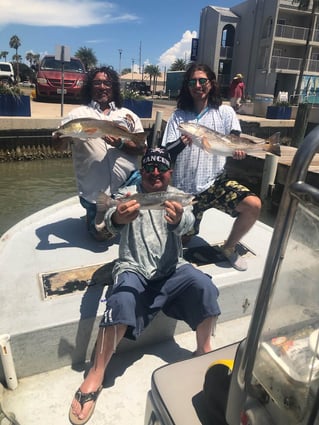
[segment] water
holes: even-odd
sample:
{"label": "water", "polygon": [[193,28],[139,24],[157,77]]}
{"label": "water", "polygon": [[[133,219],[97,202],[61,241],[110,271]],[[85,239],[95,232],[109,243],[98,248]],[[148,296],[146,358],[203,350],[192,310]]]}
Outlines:
{"label": "water", "polygon": [[[52,159],[40,161],[42,160],[0,163],[0,236],[12,226],[27,216],[55,203],[66,199],[77,194],[73,167],[71,159]],[[271,213],[264,207],[259,220],[273,227],[275,219],[275,214]]]}
{"label": "water", "polygon": [[55,203],[66,199],[77,194],[73,167],[71,159],[52,159],[48,160],[43,160],[0,163],[0,236],[13,225],[27,216]]}

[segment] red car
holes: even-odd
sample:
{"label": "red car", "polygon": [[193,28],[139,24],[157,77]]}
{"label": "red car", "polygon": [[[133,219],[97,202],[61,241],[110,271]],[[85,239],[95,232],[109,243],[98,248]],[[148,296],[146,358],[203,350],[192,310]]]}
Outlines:
{"label": "red car", "polygon": [[[40,101],[45,99],[60,100],[62,91],[62,62],[58,60],[53,56],[45,56],[41,61],[37,72],[36,83],[36,99]],[[84,66],[80,59],[73,57],[68,61],[64,61],[64,99],[71,101],[81,101],[81,93],[83,85],[86,84],[87,76]]]}

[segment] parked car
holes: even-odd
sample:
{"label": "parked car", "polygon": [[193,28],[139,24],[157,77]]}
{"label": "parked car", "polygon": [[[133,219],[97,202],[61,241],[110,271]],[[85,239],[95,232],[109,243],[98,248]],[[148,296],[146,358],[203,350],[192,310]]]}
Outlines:
{"label": "parked car", "polygon": [[15,84],[15,80],[13,67],[11,63],[9,62],[0,62],[0,81],[7,84],[11,85]]}
{"label": "parked car", "polygon": [[[36,99],[40,101],[45,99],[60,100],[62,91],[62,62],[53,56],[47,55],[41,61],[38,68],[36,78]],[[84,66],[80,59],[73,57],[68,62],[64,61],[64,99],[71,101],[80,101],[82,88],[85,83],[86,85],[87,75]]]}
{"label": "parked car", "polygon": [[146,82],[140,81],[131,81],[133,82],[126,83],[126,85],[125,89],[129,91],[133,91],[139,94],[140,95],[144,95],[148,96],[151,95],[150,86],[145,83]]}

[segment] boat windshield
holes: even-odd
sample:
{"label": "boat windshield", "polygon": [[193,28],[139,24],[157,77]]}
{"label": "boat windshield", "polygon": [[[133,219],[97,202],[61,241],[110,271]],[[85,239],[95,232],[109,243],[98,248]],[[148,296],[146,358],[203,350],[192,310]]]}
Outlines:
{"label": "boat windshield", "polygon": [[255,360],[253,372],[253,385],[261,385],[269,396],[281,410],[286,412],[291,418],[291,424],[298,423],[311,411],[314,405],[319,386],[319,294],[318,287],[319,265],[319,206],[299,203],[293,226],[272,295],[263,327]]}

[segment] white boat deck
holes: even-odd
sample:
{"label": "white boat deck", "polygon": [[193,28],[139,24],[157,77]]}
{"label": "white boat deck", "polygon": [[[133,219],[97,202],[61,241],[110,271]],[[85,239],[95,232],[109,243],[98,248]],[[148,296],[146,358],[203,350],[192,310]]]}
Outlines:
{"label": "white boat deck", "polygon": [[[117,256],[118,247],[116,239],[109,245],[92,240],[85,230],[84,208],[79,205],[78,198],[74,197],[39,212],[22,221],[5,233],[0,240],[0,296],[1,300],[0,335],[9,334],[14,363],[19,383],[17,390],[4,390],[3,410],[14,412],[20,425],[55,424],[68,423],[67,414],[72,395],[83,379],[84,362],[90,358],[97,332],[99,320],[104,310],[103,299],[105,288],[101,282],[89,287],[84,284],[61,295],[53,294],[46,296],[41,275],[51,273],[51,277],[65,270],[76,270],[87,266],[111,263]],[[159,365],[188,357],[195,347],[194,336],[184,324],[159,315],[144,333],[138,342],[122,341],[114,358],[114,376],[107,375],[105,386],[110,388],[101,394],[96,412],[90,424],[142,424],[147,391],[150,385],[151,372]],[[211,275],[220,292],[219,301],[222,313],[219,320],[215,348],[240,340],[246,334],[248,318],[253,308],[272,234],[272,228],[258,221],[242,241],[250,250],[245,256],[249,266],[247,271],[239,272],[230,267],[226,261],[199,267]],[[208,210],[204,216],[199,237],[194,238],[190,246],[221,243],[227,236],[234,220],[217,210]],[[0,361],[0,382],[6,382]]]}
{"label": "white boat deck", "polygon": [[[88,424],[93,425],[143,425],[146,405],[147,394],[151,387],[151,375],[155,369],[165,364],[189,358],[196,345],[193,331],[178,335],[173,339],[150,346],[120,354],[115,354],[109,366],[104,383],[104,389],[98,399],[94,413]],[[72,369],[69,365],[63,368],[29,377],[20,379],[17,389],[13,391],[0,389],[0,402],[4,412],[8,415],[14,414],[17,421],[11,425],[60,425],[69,424],[68,413],[74,393],[81,383],[84,377],[84,371]],[[250,315],[242,318],[218,324],[214,345],[216,349],[243,339],[246,335],[250,319]],[[1,409],[0,412],[0,425],[7,425],[12,424],[5,419],[1,423]]]}

